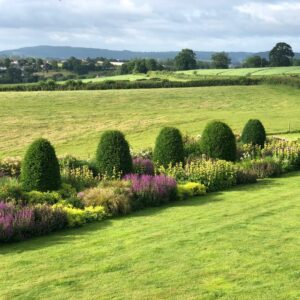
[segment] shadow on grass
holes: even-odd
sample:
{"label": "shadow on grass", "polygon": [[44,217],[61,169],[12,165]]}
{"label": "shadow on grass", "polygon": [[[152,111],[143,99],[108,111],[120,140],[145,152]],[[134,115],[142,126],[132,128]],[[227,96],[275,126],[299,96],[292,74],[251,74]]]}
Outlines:
{"label": "shadow on grass", "polygon": [[[48,247],[52,247],[69,242],[87,235],[92,232],[102,230],[111,225],[112,220],[117,221],[125,218],[132,219],[140,217],[151,216],[160,213],[165,209],[168,209],[173,207],[194,206],[203,206],[209,203],[222,201],[225,199],[221,196],[228,193],[243,192],[254,192],[262,190],[285,185],[284,181],[272,178],[273,179],[264,179],[255,184],[240,185],[221,192],[216,192],[208,194],[204,196],[197,197],[186,200],[169,203],[163,206],[148,208],[134,212],[129,215],[117,217],[113,219],[107,219],[103,221],[87,224],[82,227],[71,229],[66,229],[52,233],[52,234],[34,238],[20,242],[5,244],[0,244],[0,255],[7,254],[16,254],[28,251],[37,250]],[[300,173],[298,172],[293,172],[288,174],[283,175],[280,179],[288,178],[299,177]]]}

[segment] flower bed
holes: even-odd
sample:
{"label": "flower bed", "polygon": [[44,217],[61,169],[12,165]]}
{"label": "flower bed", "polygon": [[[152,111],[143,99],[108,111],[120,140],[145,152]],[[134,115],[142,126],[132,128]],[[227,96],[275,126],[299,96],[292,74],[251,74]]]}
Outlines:
{"label": "flower bed", "polygon": [[[186,199],[190,197],[203,195],[207,192],[224,190],[239,184],[255,183],[259,179],[275,176],[300,168],[300,143],[272,138],[265,142],[264,147],[250,144],[237,144],[237,158],[235,162],[218,159],[212,159],[202,154],[199,139],[184,137],[184,147],[185,157],[184,162],[170,164],[166,166],[157,165],[152,160],[152,149],[135,153],[129,166],[132,173],[125,175],[113,168],[111,174],[98,172],[97,161],[83,161],[70,156],[59,159],[61,185],[56,191],[27,190],[22,184],[21,159],[8,158],[0,161],[0,242],[7,242],[23,240],[35,236],[43,235],[63,228],[80,226],[90,222],[100,221],[106,218],[128,214],[135,210],[147,207],[163,205],[173,201]],[[128,148],[127,159],[131,159]]]}

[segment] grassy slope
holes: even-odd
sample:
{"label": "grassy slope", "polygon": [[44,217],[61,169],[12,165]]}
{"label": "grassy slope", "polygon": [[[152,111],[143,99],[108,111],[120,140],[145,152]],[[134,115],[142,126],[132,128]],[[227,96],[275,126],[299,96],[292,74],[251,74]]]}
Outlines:
{"label": "grassy slope", "polygon": [[182,70],[180,73],[190,74],[191,75],[195,73],[195,71],[197,75],[208,75],[229,76],[236,76],[257,75],[277,75],[296,74],[300,74],[300,66],[295,66],[297,67],[278,67],[256,68],[252,68],[230,69],[211,69],[195,70],[191,70],[182,72]]}
{"label": "grassy slope", "polygon": [[127,217],[92,224],[76,230],[68,230],[48,236],[12,245],[5,245],[0,248],[0,299],[158,299],[300,299],[300,270],[300,172],[282,178],[266,180],[256,185],[240,187],[224,192],[173,204],[169,207],[145,210]]}
{"label": "grassy slope", "polygon": [[176,126],[184,132],[199,134],[209,120],[220,119],[229,123],[236,132],[240,132],[246,121],[250,118],[258,118],[262,120],[269,132],[280,132],[288,130],[288,123],[291,123],[291,130],[300,129],[300,90],[279,86],[254,86],[244,87],[236,86],[232,87],[218,87],[167,89],[135,90],[89,91],[0,93],[0,118],[1,124],[0,147],[0,156],[23,154],[28,144],[38,137],[42,136],[50,139],[54,144],[59,154],[71,153],[83,157],[93,156],[100,134],[103,130],[116,128],[124,131],[132,146],[137,149],[153,145],[156,136],[161,128],[167,125]]}

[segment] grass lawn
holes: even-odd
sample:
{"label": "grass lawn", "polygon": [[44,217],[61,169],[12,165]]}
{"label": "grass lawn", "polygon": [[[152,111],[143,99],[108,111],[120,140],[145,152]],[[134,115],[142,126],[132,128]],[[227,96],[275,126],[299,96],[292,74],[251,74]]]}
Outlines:
{"label": "grass lawn", "polygon": [[237,187],[231,190],[172,204],[163,208],[148,209],[129,216],[88,225],[75,230],[67,230],[47,236],[16,244],[0,246],[0,299],[7,299],[231,299],[300,299],[300,293],[300,171],[278,179],[268,179],[254,185]]}
{"label": "grass lawn", "polygon": [[260,118],[265,125],[268,131],[273,133],[287,131],[290,122],[291,130],[300,129],[300,89],[282,86],[230,86],[228,87],[210,87],[167,89],[121,90],[94,91],[36,92],[0,92],[0,118],[1,124],[0,147],[0,156],[23,155],[26,148],[34,139],[42,136],[49,139],[53,143],[59,155],[69,153],[85,158],[93,156],[101,133],[108,129],[119,129],[124,131],[132,147],[138,150],[153,145],[159,130],[164,126],[176,126],[184,132],[196,135],[201,133],[207,122],[214,119],[218,119],[228,122],[235,132],[240,133],[248,118]]}

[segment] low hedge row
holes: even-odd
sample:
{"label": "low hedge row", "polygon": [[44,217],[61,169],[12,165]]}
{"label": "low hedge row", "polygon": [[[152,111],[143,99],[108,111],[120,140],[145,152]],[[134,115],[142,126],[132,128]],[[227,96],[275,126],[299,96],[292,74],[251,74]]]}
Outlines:
{"label": "low hedge row", "polygon": [[11,91],[51,91],[55,90],[59,91],[74,90],[98,90],[121,89],[140,89],[163,88],[197,87],[214,86],[248,85],[257,85],[262,81],[258,78],[242,77],[218,77],[214,78],[210,77],[202,77],[204,79],[187,81],[170,81],[166,79],[160,80],[155,80],[127,81],[126,80],[116,81],[111,80],[100,82],[86,82],[70,80],[65,83],[58,83],[54,81],[40,82],[38,83],[22,84],[0,85],[0,92]]}
{"label": "low hedge row", "polygon": [[56,82],[52,80],[35,83],[13,84],[8,84],[0,85],[0,92],[13,91],[48,91],[87,90],[99,90],[122,89],[140,89],[163,88],[199,87],[220,86],[224,86],[241,85],[245,86],[250,85],[266,84],[277,85],[285,85],[293,87],[300,88],[300,77],[296,76],[264,76],[250,77],[244,76],[240,77],[236,76],[226,77],[221,76],[217,77],[209,76],[204,76],[200,79],[181,81],[171,81],[167,79],[159,79],[154,78],[152,79],[131,81],[125,80],[113,81],[115,80],[109,80],[101,82],[83,82],[79,80],[69,80],[64,83],[60,82]]}

